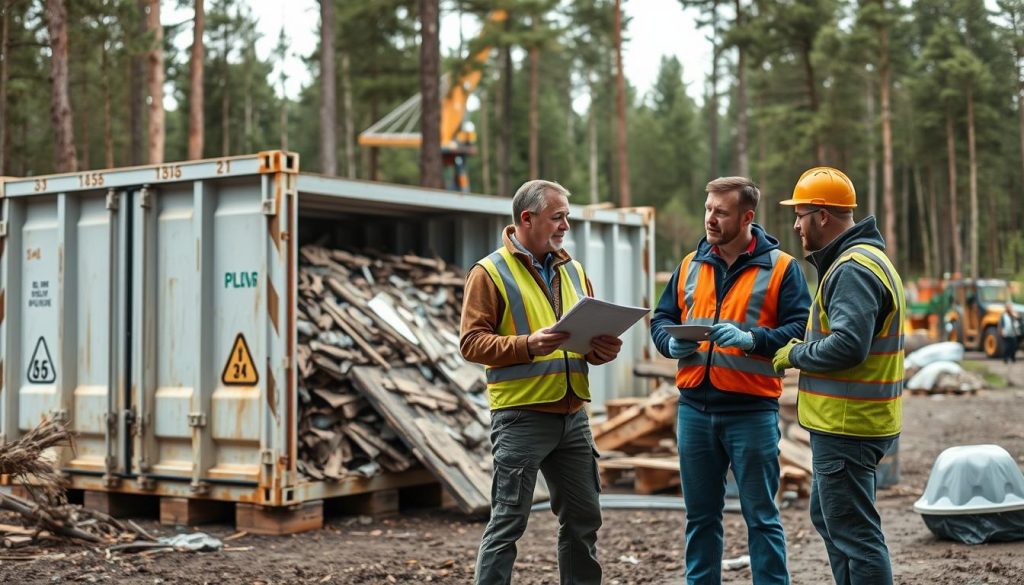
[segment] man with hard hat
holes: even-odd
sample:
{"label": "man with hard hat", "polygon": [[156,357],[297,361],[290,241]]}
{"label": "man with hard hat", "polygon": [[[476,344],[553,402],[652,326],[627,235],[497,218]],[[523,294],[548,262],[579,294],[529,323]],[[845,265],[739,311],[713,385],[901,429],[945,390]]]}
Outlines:
{"label": "man with hard hat", "polygon": [[[681,262],[664,291],[652,318],[651,335],[660,354],[679,360],[675,383],[680,390],[677,427],[681,480],[686,507],[685,554],[687,583],[694,585],[721,582],[723,547],[723,515],[727,472],[731,468],[736,479],[742,513],[747,524],[752,576],[754,585],[789,584],[784,533],[775,499],[780,482],[778,398],[782,391],[782,377],[773,370],[771,356],[791,338],[802,335],[811,302],[803,272],[793,257],[779,250],[778,241],[753,221],[760,194],[758,187],[745,177],[721,177],[707,184],[704,220],[706,235]],[[700,342],[674,338],[665,327],[679,324],[710,326],[709,336]]]}
{"label": "man with hard hat", "polygon": [[795,208],[794,228],[820,277],[803,341],[794,339],[776,353],[773,362],[778,372],[793,366],[800,370],[798,407],[799,423],[811,433],[813,476],[810,503],[810,518],[824,541],[836,584],[892,584],[891,564],[875,501],[875,470],[882,456],[893,446],[901,430],[905,299],[901,278],[884,252],[885,244],[872,216],[855,223],[852,210],[857,206],[854,185],[844,173],[831,167],[816,167],[804,172],[794,188],[793,197],[780,203]]}

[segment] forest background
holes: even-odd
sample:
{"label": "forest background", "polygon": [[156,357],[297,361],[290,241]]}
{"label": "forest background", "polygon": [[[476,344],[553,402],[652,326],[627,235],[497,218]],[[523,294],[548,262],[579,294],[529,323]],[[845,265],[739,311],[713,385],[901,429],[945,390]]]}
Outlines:
{"label": "forest background", "polygon": [[[622,66],[622,47],[630,43],[630,22],[618,0],[321,0],[317,49],[303,60],[311,75],[295,100],[285,96],[282,62],[290,46],[282,28],[275,53],[262,59],[255,50],[259,15],[242,0],[7,0],[0,1],[0,176],[26,176],[252,153],[279,147],[299,152],[302,170],[361,179],[439,186],[442,180],[438,147],[410,150],[359,147],[356,135],[424,88],[422,131],[435,132],[440,76],[465,71],[464,55],[492,45],[468,118],[476,130],[478,154],[468,160],[472,191],[509,196],[527,176],[558,180],[574,192],[573,202],[657,207],[658,270],[670,270],[701,236],[705,182],[717,176],[739,174],[753,177],[765,195],[757,217],[793,253],[800,247],[791,232],[792,212],[777,207],[805,168],[825,163],[846,170],[858,188],[859,216],[876,215],[892,256],[905,275],[936,277],[946,273],[1024,279],[1024,0],[680,0],[677,6],[699,16],[697,25],[713,46],[707,75],[699,87],[685,85],[680,60],[665,56],[652,88],[639,92]],[[455,12],[480,25],[494,8],[506,9],[510,18],[477,38],[463,38],[456,49],[441,51],[437,39],[439,16]],[[169,23],[168,12],[188,16]]]}

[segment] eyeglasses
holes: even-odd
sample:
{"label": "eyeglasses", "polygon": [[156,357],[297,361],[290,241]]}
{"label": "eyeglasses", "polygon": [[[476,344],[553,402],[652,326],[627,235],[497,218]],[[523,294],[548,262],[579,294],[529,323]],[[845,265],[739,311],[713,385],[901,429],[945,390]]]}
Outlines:
{"label": "eyeglasses", "polygon": [[797,219],[801,219],[806,216],[817,212],[822,211],[822,212],[827,211],[823,208],[817,208],[810,210],[803,213],[795,212]]}

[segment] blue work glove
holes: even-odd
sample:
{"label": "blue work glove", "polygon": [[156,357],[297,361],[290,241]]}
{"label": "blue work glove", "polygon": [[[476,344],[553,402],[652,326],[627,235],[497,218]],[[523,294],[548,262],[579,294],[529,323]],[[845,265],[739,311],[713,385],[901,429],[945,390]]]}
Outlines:
{"label": "blue work glove", "polygon": [[735,347],[745,351],[750,351],[754,346],[754,338],[751,332],[744,331],[732,324],[728,323],[718,323],[712,327],[709,335],[709,339],[720,347]]}
{"label": "blue work glove", "polygon": [[683,340],[672,338],[669,341],[668,349],[669,357],[679,359],[689,356],[696,352],[698,348],[698,342],[687,340]]}
{"label": "blue work glove", "polygon": [[783,373],[785,369],[792,367],[794,366],[790,360],[790,354],[793,348],[803,342],[796,339],[791,339],[786,345],[777,350],[773,357],[773,367],[777,373]]}

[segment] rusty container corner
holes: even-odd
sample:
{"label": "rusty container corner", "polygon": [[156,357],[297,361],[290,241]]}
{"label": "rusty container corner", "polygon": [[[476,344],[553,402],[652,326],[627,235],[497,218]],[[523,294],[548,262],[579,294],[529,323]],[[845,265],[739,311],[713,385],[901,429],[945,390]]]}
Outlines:
{"label": "rusty container corner", "polygon": [[[57,458],[72,488],[284,506],[320,499],[433,482],[425,469],[331,483],[303,478],[297,473],[296,302],[298,247],[326,235],[334,245],[436,256],[467,269],[500,244],[500,233],[511,217],[509,198],[444,192],[299,173],[298,154],[269,150],[254,155],[37,177],[0,180],[0,441],[15,440],[47,416],[67,418],[77,435],[76,450],[62,449]],[[653,211],[573,208],[574,223],[565,243],[568,251],[585,265],[598,297],[625,304],[653,306]],[[591,370],[595,409],[609,399],[644,392],[631,371],[649,349],[647,330],[638,326],[626,333],[620,360]]]}

